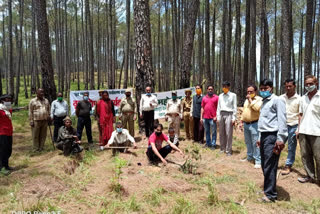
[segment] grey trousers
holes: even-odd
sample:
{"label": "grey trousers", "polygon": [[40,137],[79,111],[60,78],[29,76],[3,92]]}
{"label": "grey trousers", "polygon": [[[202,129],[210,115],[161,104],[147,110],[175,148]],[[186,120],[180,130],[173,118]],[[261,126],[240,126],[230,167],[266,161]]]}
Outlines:
{"label": "grey trousers", "polygon": [[233,134],[232,115],[234,113],[230,112],[226,112],[222,111],[221,114],[221,118],[219,124],[220,145],[220,150],[223,151],[224,151],[229,154],[232,154],[232,140]]}
{"label": "grey trousers", "polygon": [[320,180],[320,137],[318,136],[307,135],[303,134],[299,134],[299,139],[301,150],[301,155],[303,164],[306,172],[308,176],[315,180]]}

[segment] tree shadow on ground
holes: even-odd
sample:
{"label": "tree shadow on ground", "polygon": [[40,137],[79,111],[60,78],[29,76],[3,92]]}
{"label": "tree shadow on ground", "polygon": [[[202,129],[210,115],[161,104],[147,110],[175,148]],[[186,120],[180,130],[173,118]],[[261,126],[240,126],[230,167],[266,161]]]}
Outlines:
{"label": "tree shadow on ground", "polygon": [[278,200],[279,201],[290,201],[291,197],[290,199],[290,194],[282,187],[281,186],[277,186]]}

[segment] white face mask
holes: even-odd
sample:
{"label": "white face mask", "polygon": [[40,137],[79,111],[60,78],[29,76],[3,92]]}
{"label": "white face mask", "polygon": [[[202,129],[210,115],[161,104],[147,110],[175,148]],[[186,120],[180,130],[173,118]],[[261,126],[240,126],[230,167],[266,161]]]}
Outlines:
{"label": "white face mask", "polygon": [[12,106],[11,102],[3,102],[4,106],[5,105],[8,110],[9,110],[13,107]]}
{"label": "white face mask", "polygon": [[311,92],[315,90],[316,88],[316,86],[314,85],[310,85],[312,86],[306,86],[305,89],[309,92]]}

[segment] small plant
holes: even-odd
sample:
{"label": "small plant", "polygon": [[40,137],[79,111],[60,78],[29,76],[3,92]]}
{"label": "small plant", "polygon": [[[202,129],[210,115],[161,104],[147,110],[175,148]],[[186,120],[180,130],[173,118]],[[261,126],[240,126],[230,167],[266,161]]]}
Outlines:
{"label": "small plant", "polygon": [[211,205],[215,205],[219,203],[218,194],[216,189],[213,183],[212,182],[208,182],[208,188],[209,192],[208,199],[208,204]]}
{"label": "small plant", "polygon": [[196,209],[194,205],[188,200],[183,197],[179,197],[176,201],[176,205],[173,207],[172,212],[174,214],[191,214],[196,213]]}
{"label": "small plant", "polygon": [[120,193],[122,190],[122,185],[120,183],[121,175],[123,172],[122,173],[122,168],[127,165],[127,161],[118,157],[115,157],[114,162],[115,162],[115,166],[114,175],[111,179],[111,190],[117,193]]}
{"label": "small plant", "polygon": [[187,160],[182,164],[180,169],[183,173],[188,174],[197,174],[197,169],[199,165],[198,161],[202,159],[201,158],[200,147],[199,146],[193,145],[191,148],[189,147],[185,149],[185,153],[187,154]]}

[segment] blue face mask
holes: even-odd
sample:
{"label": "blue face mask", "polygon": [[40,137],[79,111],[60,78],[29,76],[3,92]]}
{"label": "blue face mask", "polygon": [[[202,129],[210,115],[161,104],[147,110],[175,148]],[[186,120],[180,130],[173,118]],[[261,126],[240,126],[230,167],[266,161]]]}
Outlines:
{"label": "blue face mask", "polygon": [[147,96],[151,96],[151,93],[146,93]]}
{"label": "blue face mask", "polygon": [[89,98],[88,96],[84,96],[83,98],[86,102],[87,100],[88,102]]}
{"label": "blue face mask", "polygon": [[116,128],[117,132],[120,133],[122,132],[122,128]]}
{"label": "blue face mask", "polygon": [[271,96],[271,95],[270,91],[266,90],[268,91],[260,91],[260,95],[262,98],[266,98],[270,96]]}

